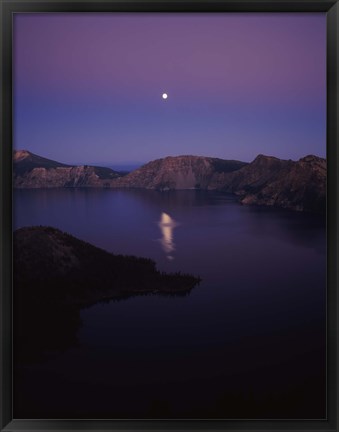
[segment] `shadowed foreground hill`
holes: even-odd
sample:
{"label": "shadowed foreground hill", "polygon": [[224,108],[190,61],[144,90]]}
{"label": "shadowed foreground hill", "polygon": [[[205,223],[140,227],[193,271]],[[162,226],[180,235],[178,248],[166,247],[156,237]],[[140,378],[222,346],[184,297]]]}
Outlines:
{"label": "shadowed foreground hill", "polygon": [[168,274],[157,271],[155,262],[149,259],[132,256],[114,255],[52,227],[29,227],[17,230],[14,234],[14,274],[18,290],[26,285],[32,295],[35,290],[41,291],[41,295],[46,296],[51,300],[71,304],[84,305],[104,299],[111,298],[117,298],[146,293],[177,293],[190,291],[200,280],[192,276],[179,273],[173,274]]}
{"label": "shadowed foreground hill", "polygon": [[131,256],[114,255],[52,227],[29,227],[14,231],[14,308],[16,340],[20,341],[19,357],[34,357],[36,353],[46,349],[55,350],[72,346],[76,341],[76,332],[80,324],[79,312],[82,307],[110,299],[120,299],[143,294],[186,295],[201,280],[196,277],[179,273],[167,274],[158,271],[153,260]]}

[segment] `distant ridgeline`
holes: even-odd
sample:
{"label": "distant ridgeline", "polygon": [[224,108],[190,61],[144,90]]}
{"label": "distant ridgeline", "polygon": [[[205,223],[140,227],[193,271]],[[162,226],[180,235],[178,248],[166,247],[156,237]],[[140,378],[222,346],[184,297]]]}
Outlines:
{"label": "distant ridgeline", "polygon": [[324,212],[326,207],[326,160],[317,156],[309,155],[297,161],[279,159],[274,157],[259,155],[250,163],[238,161],[189,155],[163,158],[152,161],[127,174],[107,168],[91,166],[70,166],[37,156],[25,150],[14,151],[14,187],[21,188],[89,187],[134,188],[154,189],[163,191],[168,190],[190,189],[217,190],[235,194],[239,197],[239,201],[244,204],[274,206],[301,211]]}

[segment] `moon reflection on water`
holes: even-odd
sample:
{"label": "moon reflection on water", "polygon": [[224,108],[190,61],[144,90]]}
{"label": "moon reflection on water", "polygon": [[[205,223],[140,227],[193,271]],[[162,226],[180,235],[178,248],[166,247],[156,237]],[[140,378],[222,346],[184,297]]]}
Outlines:
{"label": "moon reflection on water", "polygon": [[175,245],[173,237],[173,233],[174,229],[178,224],[168,213],[162,212],[160,220],[158,224],[160,228],[162,234],[162,238],[160,240],[163,250],[166,255],[168,260],[174,260],[173,252],[175,251]]}

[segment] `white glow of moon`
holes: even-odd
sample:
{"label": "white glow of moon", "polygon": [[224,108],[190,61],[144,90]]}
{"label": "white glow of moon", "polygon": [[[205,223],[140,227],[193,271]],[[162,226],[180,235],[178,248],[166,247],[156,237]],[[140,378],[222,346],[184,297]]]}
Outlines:
{"label": "white glow of moon", "polygon": [[162,96],[162,97],[165,101],[168,97],[167,93],[163,93]]}

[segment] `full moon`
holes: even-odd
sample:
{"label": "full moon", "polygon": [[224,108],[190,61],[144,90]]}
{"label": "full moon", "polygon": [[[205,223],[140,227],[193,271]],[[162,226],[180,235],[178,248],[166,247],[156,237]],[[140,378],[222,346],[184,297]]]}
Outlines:
{"label": "full moon", "polygon": [[162,96],[162,97],[165,101],[168,97],[167,93],[163,93]]}

